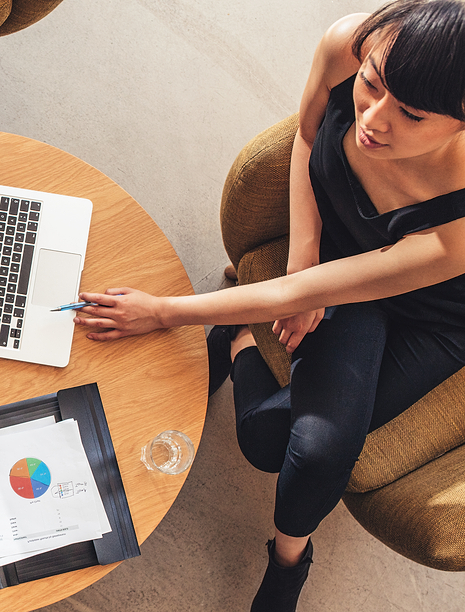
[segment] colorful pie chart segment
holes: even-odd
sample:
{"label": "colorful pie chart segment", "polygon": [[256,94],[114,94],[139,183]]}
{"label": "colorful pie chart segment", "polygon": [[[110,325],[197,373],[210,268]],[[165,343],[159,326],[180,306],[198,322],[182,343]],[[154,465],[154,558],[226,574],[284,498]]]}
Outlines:
{"label": "colorful pie chart segment", "polygon": [[49,469],[45,463],[38,459],[34,458],[24,458],[15,463],[10,472],[10,484],[14,492],[21,497],[28,499],[34,499],[43,495],[49,488],[51,481],[51,477]]}

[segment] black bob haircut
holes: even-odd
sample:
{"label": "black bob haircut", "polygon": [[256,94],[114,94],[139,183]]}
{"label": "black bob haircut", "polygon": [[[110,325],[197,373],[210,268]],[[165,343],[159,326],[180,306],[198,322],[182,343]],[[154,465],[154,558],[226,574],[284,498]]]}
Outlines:
{"label": "black bob haircut", "polygon": [[370,44],[367,50],[379,41],[387,41],[382,64],[380,68],[385,86],[394,97],[402,103],[415,109],[448,116],[465,122],[465,4],[459,0],[396,0],[373,13],[355,32],[352,48],[353,53],[361,62],[365,54],[364,43]]}

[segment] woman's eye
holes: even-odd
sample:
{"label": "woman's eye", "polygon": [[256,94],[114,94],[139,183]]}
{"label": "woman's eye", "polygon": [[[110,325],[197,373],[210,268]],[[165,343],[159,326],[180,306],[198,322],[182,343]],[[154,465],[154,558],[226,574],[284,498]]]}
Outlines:
{"label": "woman's eye", "polygon": [[360,76],[363,82],[368,88],[372,89],[376,89],[372,83],[368,80],[363,72],[360,72]]}
{"label": "woman's eye", "polygon": [[420,122],[424,119],[421,117],[417,117],[419,116],[414,115],[406,110],[402,107],[400,107],[400,109],[403,115],[409,119],[416,122]]}

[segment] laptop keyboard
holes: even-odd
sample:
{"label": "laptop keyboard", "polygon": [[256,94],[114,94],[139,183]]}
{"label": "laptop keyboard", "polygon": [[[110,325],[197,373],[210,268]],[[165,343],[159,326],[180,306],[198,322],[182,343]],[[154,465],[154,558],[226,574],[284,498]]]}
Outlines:
{"label": "laptop keyboard", "polygon": [[27,303],[27,294],[35,244],[40,216],[41,202],[24,200],[6,196],[0,196],[0,247],[1,253],[0,272],[0,346],[15,349],[20,348],[24,317]]}

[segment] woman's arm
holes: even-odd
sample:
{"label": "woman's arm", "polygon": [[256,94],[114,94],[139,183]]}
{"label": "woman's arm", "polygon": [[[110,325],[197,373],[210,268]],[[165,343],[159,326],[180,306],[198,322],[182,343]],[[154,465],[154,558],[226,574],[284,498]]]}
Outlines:
{"label": "woman's arm", "polygon": [[292,152],[290,174],[290,248],[288,266],[288,274],[319,264],[319,247],[321,231],[321,222],[309,175],[309,160],[314,140],[325,113],[331,89],[356,72],[360,65],[351,52],[351,39],[355,30],[369,14],[355,14],[343,18],[330,27],[323,37],[315,52],[309,77],[301,101],[299,115],[299,128],[296,135]]}
{"label": "woman's arm", "polygon": [[87,307],[82,310],[91,317],[76,317],[75,322],[102,333],[90,333],[89,338],[97,340],[110,340],[129,335],[149,332],[160,328],[196,324],[247,324],[286,318],[297,313],[339,304],[369,301],[397,295],[442,282],[465,273],[465,219],[460,219],[438,227],[409,235],[394,245],[359,255],[322,264],[291,275],[260,283],[235,287],[212,293],[195,296],[157,298],[135,290],[122,288],[109,290],[106,294],[81,293],[81,299],[96,302],[102,306]]}
{"label": "woman's arm", "polygon": [[[356,27],[369,15],[365,14],[356,14],[343,18],[330,27],[316,49],[310,73],[303,95],[300,107],[299,126],[294,142],[291,159],[290,178],[290,244],[287,273],[292,274],[319,264],[319,255],[321,231],[322,225],[309,175],[309,161],[314,140],[325,113],[331,89],[356,72],[360,64],[353,55],[351,49],[351,39]],[[314,331],[323,317],[324,309],[304,312],[289,318],[277,320],[272,329],[279,337],[280,342],[285,345],[289,353],[295,350],[306,333]]]}

